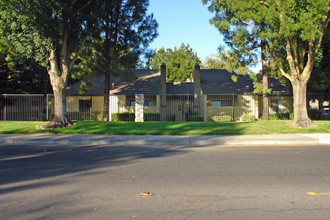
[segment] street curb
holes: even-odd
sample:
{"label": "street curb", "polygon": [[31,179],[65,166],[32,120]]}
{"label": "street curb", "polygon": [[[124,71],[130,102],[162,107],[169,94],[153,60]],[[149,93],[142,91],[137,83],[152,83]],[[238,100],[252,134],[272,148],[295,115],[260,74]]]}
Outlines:
{"label": "street curb", "polygon": [[330,144],[330,134],[302,134],[280,135],[233,135],[225,136],[227,135],[209,136],[158,136],[154,135],[146,136],[131,135],[133,136],[111,135],[48,135],[38,134],[36,135],[0,135],[0,144],[17,144],[58,145],[97,145],[140,146],[209,146],[232,145],[285,145]]}

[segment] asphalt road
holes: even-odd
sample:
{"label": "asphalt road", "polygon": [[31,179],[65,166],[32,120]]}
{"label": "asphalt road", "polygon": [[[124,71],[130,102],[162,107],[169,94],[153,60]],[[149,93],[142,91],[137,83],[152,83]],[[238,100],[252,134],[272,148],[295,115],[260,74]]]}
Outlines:
{"label": "asphalt road", "polygon": [[[199,219],[330,219],[330,146],[323,145],[307,146],[240,146],[194,147],[176,146],[92,146],[0,145],[0,219]],[[139,196],[141,192],[149,192],[149,195]]]}

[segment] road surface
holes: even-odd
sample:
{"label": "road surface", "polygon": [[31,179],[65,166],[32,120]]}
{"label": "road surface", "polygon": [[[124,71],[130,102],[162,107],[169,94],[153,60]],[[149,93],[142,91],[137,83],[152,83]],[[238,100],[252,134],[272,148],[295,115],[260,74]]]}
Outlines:
{"label": "road surface", "polygon": [[200,147],[172,146],[96,146],[0,145],[0,219],[330,219],[330,146],[323,145],[307,146],[229,146]]}

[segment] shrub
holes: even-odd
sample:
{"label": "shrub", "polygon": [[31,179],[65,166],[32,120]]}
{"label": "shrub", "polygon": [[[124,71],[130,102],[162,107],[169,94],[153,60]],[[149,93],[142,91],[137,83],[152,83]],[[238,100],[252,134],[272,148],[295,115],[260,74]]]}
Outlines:
{"label": "shrub", "polygon": [[229,115],[220,115],[218,116],[210,116],[208,117],[208,121],[215,122],[227,122],[232,121],[232,117]]}
{"label": "shrub", "polygon": [[278,113],[280,114],[274,113],[270,113],[269,116],[269,120],[293,120],[294,118],[294,113]]}
{"label": "shrub", "polygon": [[144,113],[144,121],[160,121],[160,113]]}
{"label": "shrub", "polygon": [[188,121],[202,121],[203,120],[202,116],[198,115],[189,115],[188,117]]}
{"label": "shrub", "polygon": [[173,115],[166,115],[166,121],[175,121],[176,119],[175,114],[171,114]]}
{"label": "shrub", "polygon": [[97,115],[97,121],[103,121],[103,112],[99,112]]}
{"label": "shrub", "polygon": [[255,121],[256,119],[254,115],[244,114],[243,113],[242,120],[244,122],[246,122]]}
{"label": "shrub", "polygon": [[112,116],[112,121],[134,121],[135,119],[135,113],[130,113],[127,112],[123,113],[113,113]]}

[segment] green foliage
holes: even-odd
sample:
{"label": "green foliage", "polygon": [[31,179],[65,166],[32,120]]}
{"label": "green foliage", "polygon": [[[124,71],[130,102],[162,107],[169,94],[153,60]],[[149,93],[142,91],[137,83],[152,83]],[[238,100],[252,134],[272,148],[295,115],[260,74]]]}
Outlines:
{"label": "green foliage", "polygon": [[160,121],[160,113],[144,113],[144,121]]}
{"label": "green foliage", "polygon": [[131,80],[131,76],[127,77],[129,74],[129,70],[136,69],[139,61],[139,56],[147,54],[150,52],[147,48],[148,46],[158,35],[157,31],[158,25],[152,14],[151,15],[147,14],[147,8],[149,5],[149,0],[127,1],[113,0],[102,2],[104,9],[99,12],[102,19],[99,27],[101,35],[88,42],[88,49],[84,55],[85,60],[90,60],[84,63],[85,68],[90,69],[89,74],[91,73],[101,75],[105,73],[109,73],[114,76],[124,76],[128,81]]}
{"label": "green foliage", "polygon": [[99,114],[97,114],[97,121],[103,121],[103,112],[99,112]]}
{"label": "green foliage", "polygon": [[327,29],[324,36],[321,49],[317,55],[318,55],[318,59],[316,61],[310,80],[309,79],[308,90],[309,92],[313,91],[314,92],[325,92],[330,89],[330,64],[329,66],[330,60],[330,25],[328,25]]}
{"label": "green foliage", "polygon": [[253,80],[253,84],[254,90],[253,92],[257,94],[270,94],[272,90],[270,89],[264,89],[263,87],[263,83],[258,80],[258,77],[262,77],[258,74],[250,74],[249,77]]}
{"label": "green foliage", "polygon": [[188,121],[203,121],[203,120],[202,116],[198,115],[189,115],[188,117]]}
{"label": "green foliage", "polygon": [[203,119],[201,115],[200,116],[199,112],[195,111],[193,111],[189,108],[187,113],[186,114],[186,120],[189,121],[203,121]]}
{"label": "green foliage", "polygon": [[242,119],[243,122],[249,122],[257,120],[256,119],[254,115],[247,114],[243,114]]}
{"label": "green foliage", "polygon": [[210,69],[225,69],[231,73],[242,74],[242,75],[251,74],[251,71],[248,66],[248,63],[246,63],[242,60],[240,58],[237,53],[236,54],[234,50],[231,50],[227,51],[219,51],[217,55],[212,56],[206,58],[203,64],[203,68]]}
{"label": "green foliage", "polygon": [[[225,42],[230,48],[231,57],[235,57],[235,59],[229,62],[234,64],[235,69],[240,69],[244,70],[247,66],[251,66],[255,65],[260,53],[260,41],[261,37],[257,34],[262,34],[264,30],[261,27],[262,19],[264,15],[259,9],[258,4],[253,0],[241,0],[237,1],[227,0],[218,1],[202,0],[204,4],[211,2],[209,6],[209,11],[216,15],[209,22],[216,27],[222,33]],[[237,73],[242,72],[236,70]]]}
{"label": "green foliage", "polygon": [[179,48],[174,47],[174,50],[170,48],[165,50],[166,49],[162,48],[157,51],[155,50],[152,58],[148,61],[147,66],[150,69],[159,69],[162,63],[166,64],[167,81],[172,82],[185,82],[189,79],[192,80],[193,74],[193,70],[196,63],[201,63],[196,53],[195,54],[189,45],[182,44]]}
{"label": "green foliage", "polygon": [[[130,113],[124,112],[126,113],[112,113],[112,121],[134,121],[135,119],[135,113]],[[160,113],[144,113],[144,121],[160,121]],[[167,115],[166,121],[175,121],[175,115]]]}
{"label": "green foliage", "polygon": [[269,116],[269,120],[293,120],[294,118],[294,113],[270,113]]}
{"label": "green foliage", "polygon": [[229,115],[219,115],[217,116],[210,116],[208,117],[208,121],[213,122],[228,122],[232,121],[232,117]]}
{"label": "green foliage", "polygon": [[233,82],[237,83],[238,77],[237,79],[237,75],[232,75],[231,78]]}
{"label": "green foliage", "polygon": [[135,113],[130,113],[124,112],[126,113],[112,113],[111,117],[112,121],[134,121],[135,119]]}
{"label": "green foliage", "polygon": [[[310,78],[315,61],[319,58],[318,52],[325,31],[330,19],[330,0],[269,0],[265,1],[245,0],[202,0],[203,4],[210,2],[209,10],[216,15],[211,19],[211,23],[223,33],[225,41],[246,64],[258,59],[255,57],[259,42],[262,49],[265,47],[267,53],[262,53],[263,67],[267,61],[273,69],[277,69],[277,74],[288,79],[291,83],[294,90],[299,91],[305,90],[306,84]],[[305,100],[302,94],[294,91],[295,121],[296,125],[307,121],[312,124],[306,113],[307,112]],[[268,92],[265,87],[262,92]],[[305,109],[300,112],[300,108]]]}
{"label": "green foliage", "polygon": [[0,93],[36,93],[41,94],[52,93],[51,85],[50,84],[48,74],[46,68],[40,65],[33,59],[28,59],[20,54],[13,46],[3,39],[0,39]]}
{"label": "green foliage", "polygon": [[90,81],[82,81],[77,89],[78,89],[78,93],[81,94],[83,94],[87,92],[93,85],[94,84]]}

